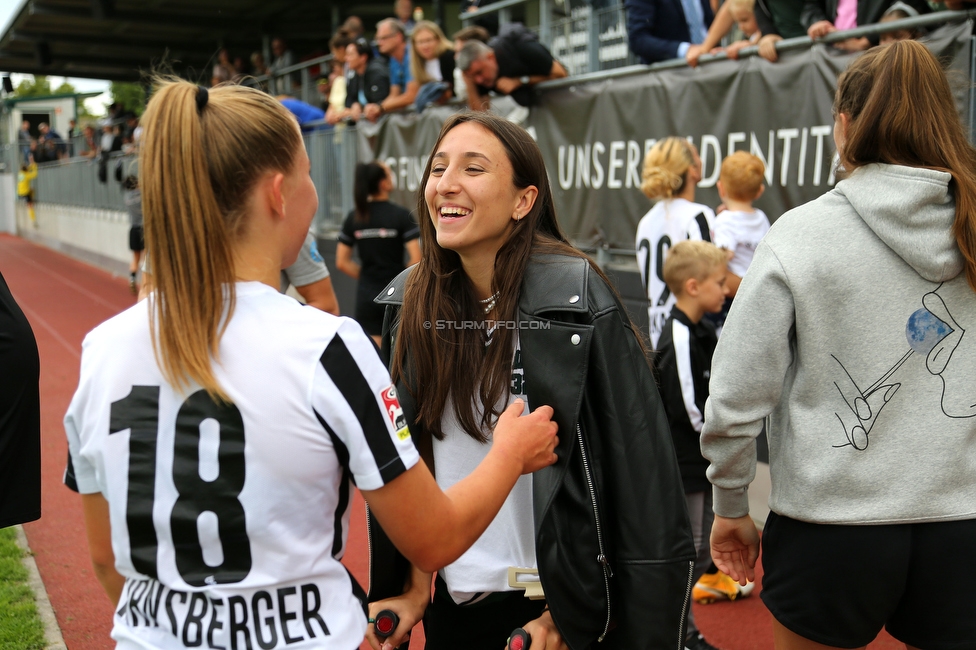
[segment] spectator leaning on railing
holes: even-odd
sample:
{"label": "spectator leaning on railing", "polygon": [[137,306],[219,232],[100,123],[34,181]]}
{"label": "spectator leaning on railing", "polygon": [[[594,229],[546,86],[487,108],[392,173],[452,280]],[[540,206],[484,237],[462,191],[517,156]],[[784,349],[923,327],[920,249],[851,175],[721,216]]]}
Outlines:
{"label": "spectator leaning on railing", "polygon": [[625,0],[628,37],[631,51],[640,58],[642,63],[648,64],[669,59],[684,58],[697,45],[703,43],[714,16],[713,8],[708,0]]}
{"label": "spectator leaning on railing", "polygon": [[568,72],[538,40],[536,35],[519,23],[509,23],[503,28],[501,33],[486,44],[473,40],[463,44],[457,56],[457,65],[462,70],[467,86],[468,105],[473,110],[488,110],[490,102],[487,94],[491,91],[510,96],[522,106],[529,106],[532,102],[531,86],[541,82],[566,77]]}
{"label": "spectator leaning on railing", "polygon": [[[801,22],[807,29],[808,36],[813,39],[821,38],[832,32],[852,29],[856,27],[878,23],[888,8],[893,4],[893,0],[805,0],[801,17]],[[879,36],[846,39],[832,45],[846,51],[858,51],[867,49],[872,45],[878,44]],[[914,8],[919,13],[928,13],[932,10],[924,0],[905,0],[905,3]]]}
{"label": "spectator leaning on railing", "polygon": [[412,78],[410,67],[410,50],[404,25],[394,18],[381,20],[377,25],[376,36],[378,51],[388,60],[390,87],[387,97],[380,102],[370,103],[364,107],[365,116],[371,121],[376,121],[383,113],[408,107],[415,101],[418,88],[418,84],[411,84]]}
{"label": "spectator leaning on railing", "polygon": [[410,65],[413,78],[410,83],[416,87],[413,91],[416,96],[415,108],[419,113],[430,104],[450,99],[453,95],[455,63],[453,43],[447,39],[437,24],[430,21],[423,20],[418,22],[411,33]]}
{"label": "spectator leaning on railing", "polygon": [[66,145],[63,139],[58,132],[54,130],[46,123],[43,122],[38,125],[38,130],[40,134],[38,141],[38,147],[35,159],[39,162],[48,162],[57,160],[66,156]]}
{"label": "spectator leaning on railing", "polygon": [[371,45],[361,36],[347,47],[346,60],[349,70],[346,79],[347,84],[345,105],[347,110],[336,116],[338,120],[347,119],[357,121],[364,115],[364,108],[370,104],[377,104],[388,96],[390,88],[389,70],[383,63],[373,58]]}
{"label": "spectator leaning on railing", "polygon": [[333,125],[338,123],[346,109],[348,66],[346,55],[348,47],[354,42],[346,29],[340,28],[332,38],[330,42],[330,48],[333,54],[333,63],[339,63],[339,74],[332,81],[328,97],[328,104],[326,108],[326,121]]}
{"label": "spectator leaning on railing", "polygon": [[[474,40],[487,44],[491,37],[487,29],[477,25],[462,28],[462,29],[454,33],[453,38],[455,59],[466,42]],[[467,103],[467,82],[461,69],[455,64],[454,73],[454,93],[457,98]]]}
{"label": "spectator leaning on railing", "polygon": [[703,54],[721,52],[722,48],[717,47],[722,39],[736,23],[747,39],[730,44],[724,51],[729,58],[737,59],[740,50],[751,45],[759,45],[759,55],[770,61],[777,61],[779,57],[774,44],[783,38],[778,32],[774,18],[765,0],[726,0],[719,9],[702,44],[690,47],[685,56],[687,63],[694,68],[698,63],[699,57]]}

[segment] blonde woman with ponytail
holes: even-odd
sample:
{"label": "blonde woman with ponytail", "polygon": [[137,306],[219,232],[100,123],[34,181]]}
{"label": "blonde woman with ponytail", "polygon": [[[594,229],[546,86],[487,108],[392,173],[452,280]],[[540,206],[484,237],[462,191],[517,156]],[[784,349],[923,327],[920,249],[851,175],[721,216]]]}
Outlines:
{"label": "blonde woman with ponytail", "polygon": [[501,415],[492,452],[467,480],[442,493],[416,451],[389,376],[369,338],[355,322],[306,307],[278,293],[280,271],[295,261],[318,203],[297,121],[272,97],[244,86],[222,86],[209,90],[181,81],[161,82],[146,111],[140,165],[144,196],[146,243],[153,261],[155,290],[148,298],[97,327],[85,338],[79,385],[65,418],[70,454],[66,483],[81,494],[95,573],[117,608],[112,635],[119,648],[170,650],[184,647],[353,649],[362,642],[367,624],[358,586],[340,563],[348,530],[350,497],[354,481],[395,544],[416,564],[432,571],[456,559],[487,527],[521,474],[552,464],[557,440],[548,406],[521,417],[521,402]]}
{"label": "blonde woman with ponytail", "polygon": [[677,242],[687,239],[710,241],[715,218],[714,211],[707,206],[695,202],[696,185],[701,179],[701,162],[696,147],[685,139],[672,136],[658,142],[647,152],[643,168],[641,189],[647,197],[656,203],[641,220],[638,226],[636,240],[637,255],[643,285],[647,295],[651,343],[655,347],[675,300],[663,279],[663,267],[667,252]]}

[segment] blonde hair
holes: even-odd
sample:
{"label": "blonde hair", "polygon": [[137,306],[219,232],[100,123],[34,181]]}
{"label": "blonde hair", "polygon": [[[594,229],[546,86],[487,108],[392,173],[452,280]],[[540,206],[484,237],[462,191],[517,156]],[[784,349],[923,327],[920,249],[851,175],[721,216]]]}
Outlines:
{"label": "blonde hair", "polygon": [[[410,34],[410,65],[412,78],[421,85],[435,80],[426,72],[425,61],[420,56],[415,43],[418,34],[424,30],[432,32],[439,42],[435,56],[438,57],[446,51],[453,51],[454,45],[452,41],[448,40],[437,23],[427,20],[423,20],[416,23]],[[453,84],[453,79],[445,79],[442,81]]]}
{"label": "blonde hair", "polygon": [[244,228],[246,204],[256,180],[267,171],[291,171],[303,145],[295,120],[281,104],[265,93],[239,85],[223,85],[207,90],[182,80],[160,80],[144,115],[140,163],[146,246],[152,269],[155,292],[151,304],[150,330],[156,358],[164,377],[176,389],[183,390],[194,380],[214,398],[227,400],[212,371],[212,360],[219,360],[219,342],[235,307],[233,244]]}
{"label": "blonde hair", "polygon": [[649,150],[644,160],[641,189],[649,199],[669,199],[683,191],[687,178],[687,172],[694,162],[690,142],[681,138],[672,136],[658,142]]}
{"label": "blonde hair", "polygon": [[740,8],[745,9],[751,12],[754,12],[755,4],[755,0],[729,0],[730,4],[730,8]]}
{"label": "blonde hair", "polygon": [[765,167],[762,161],[756,156],[744,151],[737,151],[724,159],[721,165],[720,178],[724,192],[732,199],[738,201],[753,201],[759,196],[764,180]]}
{"label": "blonde hair", "polygon": [[689,279],[704,280],[718,268],[727,264],[728,257],[726,252],[713,244],[702,240],[686,240],[678,243],[668,250],[662,273],[665,282],[669,289],[674,295],[678,296],[684,294],[684,285]]}

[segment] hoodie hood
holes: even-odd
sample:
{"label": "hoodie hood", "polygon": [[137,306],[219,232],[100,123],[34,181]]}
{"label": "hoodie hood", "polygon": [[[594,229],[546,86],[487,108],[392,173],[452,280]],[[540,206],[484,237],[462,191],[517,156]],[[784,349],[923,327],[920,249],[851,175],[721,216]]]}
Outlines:
{"label": "hoodie hood", "polygon": [[844,195],[861,218],[883,242],[925,279],[932,282],[943,282],[957,276],[964,269],[964,260],[951,230],[955,219],[955,203],[948,186],[951,177],[949,173],[922,168],[882,164],[872,164],[857,169],[846,179],[837,184],[835,191]]}

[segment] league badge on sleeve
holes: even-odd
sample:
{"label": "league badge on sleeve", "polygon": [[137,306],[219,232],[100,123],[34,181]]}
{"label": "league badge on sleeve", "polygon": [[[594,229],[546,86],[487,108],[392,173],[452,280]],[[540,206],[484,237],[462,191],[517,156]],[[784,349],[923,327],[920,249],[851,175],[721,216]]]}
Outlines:
{"label": "league badge on sleeve", "polygon": [[381,393],[386,412],[397,434],[398,440],[404,441],[410,437],[410,433],[407,425],[406,420],[399,402],[395,387],[391,385]]}

